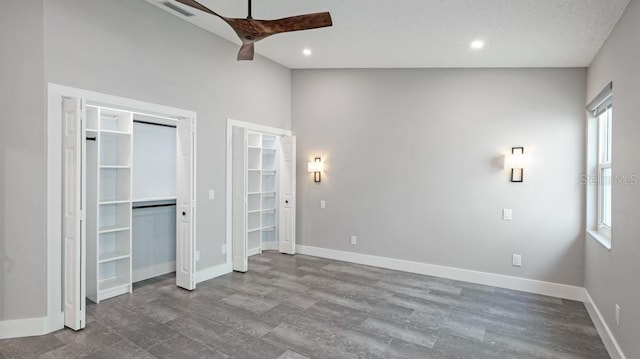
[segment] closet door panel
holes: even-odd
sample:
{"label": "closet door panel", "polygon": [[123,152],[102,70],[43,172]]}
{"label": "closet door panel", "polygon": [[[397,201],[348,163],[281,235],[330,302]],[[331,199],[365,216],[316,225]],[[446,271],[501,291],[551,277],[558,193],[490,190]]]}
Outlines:
{"label": "closet door panel", "polygon": [[232,134],[232,217],[232,262],[234,271],[246,272],[248,268],[247,217],[247,201],[246,196],[248,188],[247,183],[247,129],[239,127],[233,127]]}
{"label": "closet door panel", "polygon": [[177,131],[178,135],[177,144],[177,209],[176,213],[178,225],[176,243],[176,277],[177,285],[188,290],[192,290],[196,288],[195,277],[195,237],[194,233],[195,223],[195,189],[193,185],[195,176],[195,126],[194,119],[183,119],[178,122]]}
{"label": "closet door panel", "polygon": [[77,99],[63,100],[63,143],[64,147],[63,158],[63,191],[64,201],[63,216],[64,260],[64,280],[65,284],[64,299],[64,309],[65,325],[71,329],[78,330],[85,327],[85,273],[86,229],[85,218],[86,196],[84,183],[86,175],[85,170],[86,166],[85,155],[86,147],[84,122],[82,118],[83,105],[81,100]]}
{"label": "closet door panel", "polygon": [[279,186],[279,226],[278,231],[279,235],[278,242],[279,252],[289,254],[295,254],[295,226],[296,196],[295,192],[296,186],[296,138],[293,136],[283,136],[280,140],[281,148]]}

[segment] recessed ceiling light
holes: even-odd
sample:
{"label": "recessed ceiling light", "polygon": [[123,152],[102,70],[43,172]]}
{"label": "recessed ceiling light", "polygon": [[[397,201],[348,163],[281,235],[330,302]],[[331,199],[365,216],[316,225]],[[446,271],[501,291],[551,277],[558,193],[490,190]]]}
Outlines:
{"label": "recessed ceiling light", "polygon": [[302,52],[305,56],[309,56],[313,53],[312,52],[310,49],[306,48],[305,49],[304,48]]}
{"label": "recessed ceiling light", "polygon": [[478,50],[483,48],[485,44],[483,40],[476,40],[471,43],[471,48],[477,50]]}

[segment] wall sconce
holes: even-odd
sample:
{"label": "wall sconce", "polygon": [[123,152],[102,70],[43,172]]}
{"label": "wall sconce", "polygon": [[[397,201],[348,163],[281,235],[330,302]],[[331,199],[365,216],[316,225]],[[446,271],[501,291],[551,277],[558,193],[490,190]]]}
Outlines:
{"label": "wall sconce", "polygon": [[511,169],[511,182],[523,182],[523,175],[527,160],[524,151],[524,147],[512,147],[512,154],[505,155],[504,164],[504,168]]}
{"label": "wall sconce", "polygon": [[314,173],[314,182],[318,182],[317,183],[321,182],[321,173],[323,170],[323,162],[322,162],[320,157],[316,157],[313,161],[308,162],[308,172],[310,173]]}

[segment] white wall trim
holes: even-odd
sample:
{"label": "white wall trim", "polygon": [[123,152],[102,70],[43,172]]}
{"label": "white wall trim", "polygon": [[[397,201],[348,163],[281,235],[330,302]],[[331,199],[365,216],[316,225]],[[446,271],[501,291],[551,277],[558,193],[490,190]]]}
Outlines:
{"label": "white wall trim", "polygon": [[230,262],[223,264],[214,266],[201,270],[196,273],[196,283],[199,283],[215,278],[232,272],[232,266]]}
{"label": "white wall trim", "polygon": [[584,288],[575,286],[541,281],[524,278],[503,275],[424,263],[349,252],[302,245],[297,245],[297,252],[303,254],[384,268],[463,281],[538,294],[573,300],[584,301]]}
{"label": "white wall trim", "polygon": [[42,335],[50,333],[61,328],[59,323],[64,321],[63,314],[62,312],[58,313],[55,313],[51,316],[14,320],[10,320],[0,321],[0,339],[5,339],[22,337]]}
{"label": "white wall trim", "polygon": [[598,308],[586,288],[584,291],[584,299],[583,301],[588,312],[608,352],[612,359],[626,359],[626,357]]}
{"label": "white wall trim", "polygon": [[172,261],[154,265],[149,267],[141,268],[133,271],[132,276],[132,282],[134,283],[166,274],[171,273],[176,271],[176,261]]}
{"label": "white wall trim", "polygon": [[261,254],[262,250],[260,247],[255,247],[257,248],[252,248],[247,250],[247,256],[250,257],[256,255]]}
{"label": "white wall trim", "polygon": [[262,244],[262,251],[275,250],[279,250],[279,243],[276,241],[263,241]]}

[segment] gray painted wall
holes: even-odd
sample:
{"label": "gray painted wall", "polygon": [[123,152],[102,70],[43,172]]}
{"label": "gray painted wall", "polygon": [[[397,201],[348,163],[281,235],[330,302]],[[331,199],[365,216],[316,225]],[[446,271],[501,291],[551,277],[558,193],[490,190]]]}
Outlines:
{"label": "gray painted wall", "polygon": [[45,314],[46,275],[45,242],[45,193],[46,173],[44,113],[43,54],[43,0],[11,0],[2,2],[3,9],[0,13],[0,90],[0,106],[3,110],[0,124],[0,320],[39,317]]}
{"label": "gray painted wall", "polygon": [[[586,256],[585,285],[614,335],[628,358],[640,358],[640,343],[637,338],[640,331],[640,287],[638,280],[640,265],[640,185],[629,185],[615,184],[612,189],[612,248],[610,252],[593,239],[587,237]],[[588,93],[587,100],[591,100],[608,82],[613,81],[613,147],[612,166],[614,176],[627,175],[640,175],[640,169],[638,155],[640,148],[638,137],[640,133],[640,122],[638,118],[638,100],[640,96],[640,45],[638,38],[640,31],[640,1],[632,0],[607,41],[594,60],[588,71]],[[620,327],[615,326],[615,304],[619,304],[621,308]]]}
{"label": "gray painted wall", "polygon": [[[292,76],[292,109],[293,129],[298,138],[298,206],[297,239],[299,244],[388,257],[581,286],[583,282],[584,254],[584,195],[578,179],[583,169],[586,69],[409,69],[405,70],[294,70]],[[526,170],[524,183],[509,183],[507,170],[502,169],[502,156],[520,144],[532,157],[531,168]],[[322,182],[316,185],[306,170],[306,161],[320,155],[326,162]],[[523,254],[522,268],[510,266],[512,253]],[[513,221],[501,221],[501,208],[513,208]],[[358,245],[352,246],[349,239],[352,234],[358,235]],[[319,207],[320,199],[326,200],[326,210]]]}
{"label": "gray painted wall", "polygon": [[[40,0],[12,0],[5,3],[0,16],[0,96],[4,115],[0,124],[0,256],[2,263],[0,274],[0,320],[40,317],[46,314],[46,251],[45,232],[46,150],[45,83],[50,82],[197,111],[199,131],[198,146],[197,248],[201,251],[200,269],[224,263],[220,248],[225,242],[225,183],[226,119],[230,118],[290,129],[290,70],[258,56],[254,62],[239,63],[235,59],[238,47],[140,0],[60,0],[44,3]],[[208,201],[207,189],[216,189],[216,200]]]}
{"label": "gray painted wall", "polygon": [[[198,116],[197,199],[197,249],[201,251],[201,259],[197,264],[198,270],[225,263],[225,257],[221,252],[221,245],[225,243],[226,118],[230,118],[290,129],[290,70],[259,56],[252,62],[237,62],[235,58],[239,47],[190,24],[141,0],[57,0],[45,3],[45,81],[196,111]],[[216,200],[208,200],[208,189],[216,189]]]}

